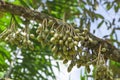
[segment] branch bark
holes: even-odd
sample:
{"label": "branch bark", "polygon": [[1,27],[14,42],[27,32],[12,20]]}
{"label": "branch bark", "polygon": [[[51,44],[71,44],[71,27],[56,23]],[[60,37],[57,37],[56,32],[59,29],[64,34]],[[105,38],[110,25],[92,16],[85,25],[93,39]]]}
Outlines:
{"label": "branch bark", "polygon": [[[0,1],[0,11],[4,12],[8,12],[15,15],[21,16],[29,20],[34,20],[38,22],[42,22],[44,18],[45,19],[46,17],[46,19],[50,19],[51,20],[56,21],[55,18],[46,14],[42,13],[32,10],[31,9],[16,5],[6,2],[2,1]],[[87,47],[93,49],[97,50],[98,49],[100,44],[103,44],[101,45],[107,49],[108,50],[104,53],[102,54],[104,54],[106,58],[113,60],[117,62],[120,62],[120,50],[115,47],[111,44],[110,45],[109,41],[101,39],[97,37],[90,33],[89,32],[89,36],[93,39],[93,41],[97,42],[95,44],[91,44],[91,43],[87,45]],[[61,23],[64,24],[61,20],[57,20],[60,21],[60,25]],[[59,23],[58,21],[56,25],[59,25]]]}
{"label": "branch bark", "polygon": [[9,3],[8,2],[0,1],[0,11],[4,12],[8,12],[15,15],[21,16],[29,20],[34,20],[38,22],[40,22],[44,19],[46,18],[47,19],[54,19],[52,17],[47,15],[47,14],[36,12],[38,11],[31,10],[31,9],[20,6]]}

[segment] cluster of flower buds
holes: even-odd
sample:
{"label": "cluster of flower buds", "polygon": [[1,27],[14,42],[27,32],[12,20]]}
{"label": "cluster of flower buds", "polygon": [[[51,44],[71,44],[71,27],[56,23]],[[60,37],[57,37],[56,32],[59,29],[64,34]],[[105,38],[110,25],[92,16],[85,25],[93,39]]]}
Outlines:
{"label": "cluster of flower buds", "polygon": [[12,44],[10,45],[15,45],[20,48],[24,48],[22,47],[26,48],[30,48],[32,51],[34,49],[33,42],[29,39],[34,37],[34,34],[29,34],[27,33],[23,30],[19,29],[15,30],[12,28],[8,29],[7,29],[1,34],[1,38],[5,40],[6,42]]}
{"label": "cluster of flower buds", "polygon": [[[56,58],[56,57],[63,60],[64,65],[65,64],[69,61],[72,63],[69,64],[68,71],[69,73],[73,67],[73,66],[77,65],[77,67],[79,67],[83,65],[84,65],[84,67],[87,62],[89,63],[91,57],[89,52],[85,47],[85,45],[91,42],[93,42],[93,40],[87,35],[88,31],[86,28],[82,31],[81,31],[77,28],[73,28],[73,26],[69,24],[62,24],[57,26],[56,23],[54,23],[51,25],[49,21],[45,20],[37,29],[36,31],[37,35],[38,33],[37,40],[40,42],[45,45],[45,44],[49,44],[51,46],[51,50],[53,54],[54,57]],[[86,66],[89,71],[89,67],[87,64]]]}
{"label": "cluster of flower buds", "polygon": [[96,79],[94,80],[113,80],[113,74],[111,70],[110,70],[108,66],[104,65],[98,65],[96,68],[95,73],[95,77]]}

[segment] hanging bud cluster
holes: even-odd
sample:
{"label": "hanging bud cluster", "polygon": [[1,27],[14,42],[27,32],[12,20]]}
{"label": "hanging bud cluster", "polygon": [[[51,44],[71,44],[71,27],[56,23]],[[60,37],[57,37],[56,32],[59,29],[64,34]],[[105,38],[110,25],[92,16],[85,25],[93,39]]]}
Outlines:
{"label": "hanging bud cluster", "polygon": [[[41,44],[45,43],[43,44],[49,44],[51,46],[51,50],[53,53],[53,55],[56,59],[56,57],[62,59],[64,64],[65,64],[69,61],[71,61],[71,62],[68,68],[68,72],[70,72],[73,67],[73,66],[77,65],[78,68],[83,65],[84,65],[93,59],[90,60],[90,58],[92,58],[89,53],[89,48],[88,51],[85,47],[86,44],[94,41],[88,36],[86,36],[88,32],[87,28],[86,30],[85,28],[82,32],[78,29],[73,27],[72,25],[68,24],[60,24],[57,26],[55,21],[55,23],[51,23],[49,20],[45,19],[41,25],[37,28],[36,33],[38,34],[37,39],[37,40],[42,43]],[[87,68],[89,67],[87,64]]]}
{"label": "hanging bud cluster", "polygon": [[113,74],[109,67],[107,66],[104,59],[104,55],[100,53],[104,51],[105,52],[106,51],[105,48],[101,48],[101,44],[100,46],[97,60],[97,63],[95,71],[95,80],[113,80]]}
{"label": "hanging bud cluster", "polygon": [[113,74],[111,70],[110,70],[108,66],[104,65],[100,65],[96,67],[95,76],[96,79],[94,80],[113,80]]}
{"label": "hanging bud cluster", "polygon": [[7,29],[2,33],[1,32],[1,37],[0,38],[4,39],[6,42],[12,44],[10,45],[15,45],[19,47],[19,48],[23,48],[23,47],[32,49],[33,51],[34,48],[33,43],[30,39],[30,36],[32,38],[35,36],[33,34],[29,34],[24,30],[26,29],[15,29],[15,25],[11,25],[13,26],[9,26],[11,27]]}
{"label": "hanging bud cluster", "polygon": [[[90,72],[89,64],[96,64],[96,57],[98,56],[96,52],[97,50],[90,49],[87,47],[89,43],[90,44],[96,44],[96,42],[92,40],[87,29],[80,30],[77,28],[76,28],[69,24],[64,23],[60,21],[56,20],[51,21],[51,20],[44,19],[42,24],[40,24],[36,31],[37,35],[37,39],[41,44],[43,46],[49,45],[53,54],[53,57],[56,58],[63,60],[64,65],[65,64],[68,63],[69,60],[70,62],[68,69],[68,72],[70,72],[75,65],[79,68],[79,67],[84,66],[85,66],[88,72]],[[34,49],[33,42],[32,43],[31,39],[34,38],[34,34],[30,34],[29,31],[24,28],[20,30],[14,28],[13,24],[12,27],[9,29],[0,34],[0,38],[4,39],[5,41],[11,43],[9,44],[15,45],[19,47],[25,47],[29,48],[33,50]],[[106,47],[105,49],[104,47],[100,50],[105,53],[106,51]],[[99,67],[97,71],[96,69],[96,72],[99,72]],[[28,29],[30,28],[28,27],[27,27]]]}

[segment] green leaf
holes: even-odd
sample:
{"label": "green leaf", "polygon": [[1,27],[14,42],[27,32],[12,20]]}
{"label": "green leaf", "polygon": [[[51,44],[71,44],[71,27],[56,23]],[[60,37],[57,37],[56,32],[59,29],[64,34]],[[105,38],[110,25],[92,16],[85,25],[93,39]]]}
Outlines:
{"label": "green leaf", "polygon": [[105,17],[100,14],[96,14],[95,13],[96,17],[103,19],[105,19],[103,18]]}
{"label": "green leaf", "polygon": [[113,7],[112,6],[111,3],[107,3],[107,7],[106,5],[108,11],[109,10]]}
{"label": "green leaf", "polygon": [[98,25],[97,28],[100,28],[104,21],[103,19]]}
{"label": "green leaf", "polygon": [[24,0],[23,0],[19,0],[22,5],[29,8],[28,2],[27,4]]}
{"label": "green leaf", "polygon": [[115,4],[114,9],[116,13],[117,13],[119,9],[119,6],[116,6]]}
{"label": "green leaf", "polygon": [[0,72],[0,78],[3,78],[5,74],[5,72]]}
{"label": "green leaf", "polygon": [[10,58],[10,52],[5,49],[4,44],[5,43],[1,43],[0,46],[0,54],[4,59],[4,57],[8,59]]}

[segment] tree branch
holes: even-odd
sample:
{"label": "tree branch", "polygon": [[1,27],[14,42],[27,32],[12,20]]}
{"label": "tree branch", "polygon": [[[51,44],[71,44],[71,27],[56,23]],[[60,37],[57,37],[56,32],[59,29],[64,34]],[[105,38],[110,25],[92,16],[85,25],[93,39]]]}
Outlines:
{"label": "tree branch", "polygon": [[[40,13],[36,11],[32,10],[31,9],[16,5],[6,2],[2,1],[0,1],[0,11],[4,12],[8,12],[13,14],[16,15],[21,16],[29,20],[34,20],[38,22],[42,22],[44,18],[45,19],[46,17],[46,19],[56,21],[56,20],[55,18],[43,13]],[[120,50],[115,47],[111,44],[110,45],[109,41],[101,39],[97,37],[90,33],[88,33],[91,38],[92,38],[95,43],[91,43],[87,44],[87,47],[91,49],[93,49],[97,51],[99,47],[99,46],[101,43],[103,48],[104,47],[108,50],[105,52],[102,53],[105,55],[105,58],[108,58],[117,62],[120,62]],[[60,23],[65,24],[60,20],[59,19],[56,24],[57,25],[59,25],[59,22],[60,21]]]}
{"label": "tree branch", "polygon": [[29,20],[34,20],[40,22],[44,19],[46,18],[47,19],[52,19],[52,17],[47,15],[47,14],[36,12],[38,11],[31,10],[31,9],[20,6],[9,3],[8,2],[0,1],[0,11],[7,12],[11,13],[15,15],[21,16]]}

